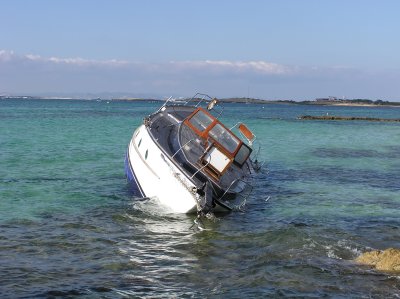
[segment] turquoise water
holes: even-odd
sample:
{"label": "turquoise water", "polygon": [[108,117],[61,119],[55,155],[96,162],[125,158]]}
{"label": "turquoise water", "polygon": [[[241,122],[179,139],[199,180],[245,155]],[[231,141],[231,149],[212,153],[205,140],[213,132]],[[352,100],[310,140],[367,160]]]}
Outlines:
{"label": "turquoise water", "polygon": [[224,105],[223,120],[230,125],[242,120],[252,128],[263,148],[259,158],[266,161],[264,169],[254,180],[254,191],[243,211],[220,216],[220,221],[206,223],[207,231],[191,230],[194,216],[167,214],[153,200],[139,201],[130,194],[124,175],[124,154],[132,133],[144,117],[159,107],[160,103],[111,102],[54,100],[0,100],[0,298],[58,297],[111,298],[140,297],[209,297],[213,298],[302,297],[400,298],[400,276],[376,272],[366,267],[354,264],[352,260],[366,250],[400,247],[400,125],[396,123],[313,121],[296,120],[299,115],[331,115],[400,118],[400,108],[331,107],[280,105]]}

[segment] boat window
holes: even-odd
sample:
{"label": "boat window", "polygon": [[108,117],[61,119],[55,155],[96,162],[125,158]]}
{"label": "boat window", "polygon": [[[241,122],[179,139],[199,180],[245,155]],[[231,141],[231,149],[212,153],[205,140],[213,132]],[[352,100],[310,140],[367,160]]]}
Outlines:
{"label": "boat window", "polygon": [[138,149],[140,147],[142,140],[143,139],[140,139],[138,145]]}
{"label": "boat window", "polygon": [[234,161],[240,165],[241,166],[243,165],[249,156],[251,152],[251,150],[247,145],[243,144],[242,145],[239,150],[234,159]]}
{"label": "boat window", "polygon": [[213,121],[212,117],[211,117],[201,110],[199,110],[196,114],[191,117],[189,121],[190,121],[191,125],[192,125],[198,130],[202,132],[210,125]]}
{"label": "boat window", "polygon": [[209,132],[209,136],[211,137],[215,140],[226,149],[229,153],[234,153],[240,142],[235,136],[220,124],[216,124]]}
{"label": "boat window", "polygon": [[145,155],[145,159],[147,159],[148,155],[148,150],[146,150]]}

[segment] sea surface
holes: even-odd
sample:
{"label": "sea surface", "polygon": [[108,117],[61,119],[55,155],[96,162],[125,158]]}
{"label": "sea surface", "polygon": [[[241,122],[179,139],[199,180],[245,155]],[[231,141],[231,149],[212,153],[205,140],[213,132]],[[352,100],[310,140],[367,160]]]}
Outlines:
{"label": "sea surface", "polygon": [[130,193],[124,174],[124,155],[132,134],[143,118],[160,106],[161,102],[145,102],[13,99],[0,101],[0,298],[263,298],[267,297],[332,298],[400,298],[400,275],[378,272],[352,261],[364,251],[400,246],[400,123],[356,121],[303,121],[296,119],[301,115],[328,115],[394,118],[400,118],[400,108],[224,104],[222,119],[230,126],[242,120],[252,128],[262,148],[258,159],[265,161],[262,171],[253,178],[254,189],[243,211],[218,216],[218,221],[204,221],[205,230],[199,230],[193,225],[195,216],[170,213],[158,205],[156,199],[140,200]]}

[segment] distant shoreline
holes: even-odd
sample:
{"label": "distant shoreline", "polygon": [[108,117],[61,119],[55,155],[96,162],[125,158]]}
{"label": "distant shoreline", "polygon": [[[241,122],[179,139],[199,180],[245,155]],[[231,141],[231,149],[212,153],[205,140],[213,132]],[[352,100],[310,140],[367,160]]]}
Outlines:
{"label": "distant shoreline", "polygon": [[315,120],[336,121],[363,121],[384,122],[400,122],[400,119],[376,118],[368,117],[357,117],[351,116],[353,117],[343,116],[328,116],[330,115],[318,116],[304,115],[299,117],[300,120]]}
{"label": "distant shoreline", "polygon": [[[346,102],[336,101],[304,101],[282,100],[268,100],[249,98],[222,98],[217,101],[224,103],[252,104],[263,104],[270,105],[268,104],[291,105],[309,105],[332,106],[337,106],[360,107],[396,107],[400,108],[400,102],[393,102],[371,103],[361,103],[356,101],[359,101],[355,99],[353,103],[352,100],[346,100]],[[117,101],[160,101],[162,102],[166,100],[157,99],[135,98],[114,98],[110,100]],[[177,103],[184,101],[185,100],[178,100]]]}
{"label": "distant shoreline", "polygon": [[[263,104],[267,105],[271,104],[288,105],[308,105],[331,106],[360,107],[387,107],[400,108],[400,102],[398,102],[363,100],[358,99],[352,100],[326,100],[322,101],[316,100],[311,101],[309,100],[304,101],[284,100],[267,100],[251,98],[222,98],[217,101],[224,103],[254,104]],[[164,102],[164,99],[150,98],[91,98],[57,97],[23,96],[0,96],[0,100],[9,100],[13,99],[18,100],[31,100],[35,99],[44,100],[78,100],[101,101],[110,101],[155,102]],[[184,101],[185,99],[175,101],[178,103]]]}

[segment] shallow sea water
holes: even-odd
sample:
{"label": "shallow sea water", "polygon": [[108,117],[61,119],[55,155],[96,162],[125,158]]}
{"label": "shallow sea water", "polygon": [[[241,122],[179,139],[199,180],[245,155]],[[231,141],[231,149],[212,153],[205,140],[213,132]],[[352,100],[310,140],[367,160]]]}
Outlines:
{"label": "shallow sea water", "polygon": [[134,129],[139,125],[144,117],[159,107],[161,103],[52,100],[0,100],[0,298],[128,298],[132,297],[233,298],[292,297],[400,298],[400,275],[373,271],[367,267],[355,264],[352,260],[366,250],[400,247],[400,125],[396,123],[319,121],[301,121],[296,118],[304,114],[400,118],[400,108],[326,107],[314,106],[225,104],[223,119],[229,126],[243,120],[253,130],[262,149],[259,158],[267,162],[261,173],[254,178],[254,190],[243,211],[220,215],[217,222],[205,221],[206,231],[192,229],[194,216],[168,213],[153,200],[139,200],[131,195],[124,176],[124,154]]}

